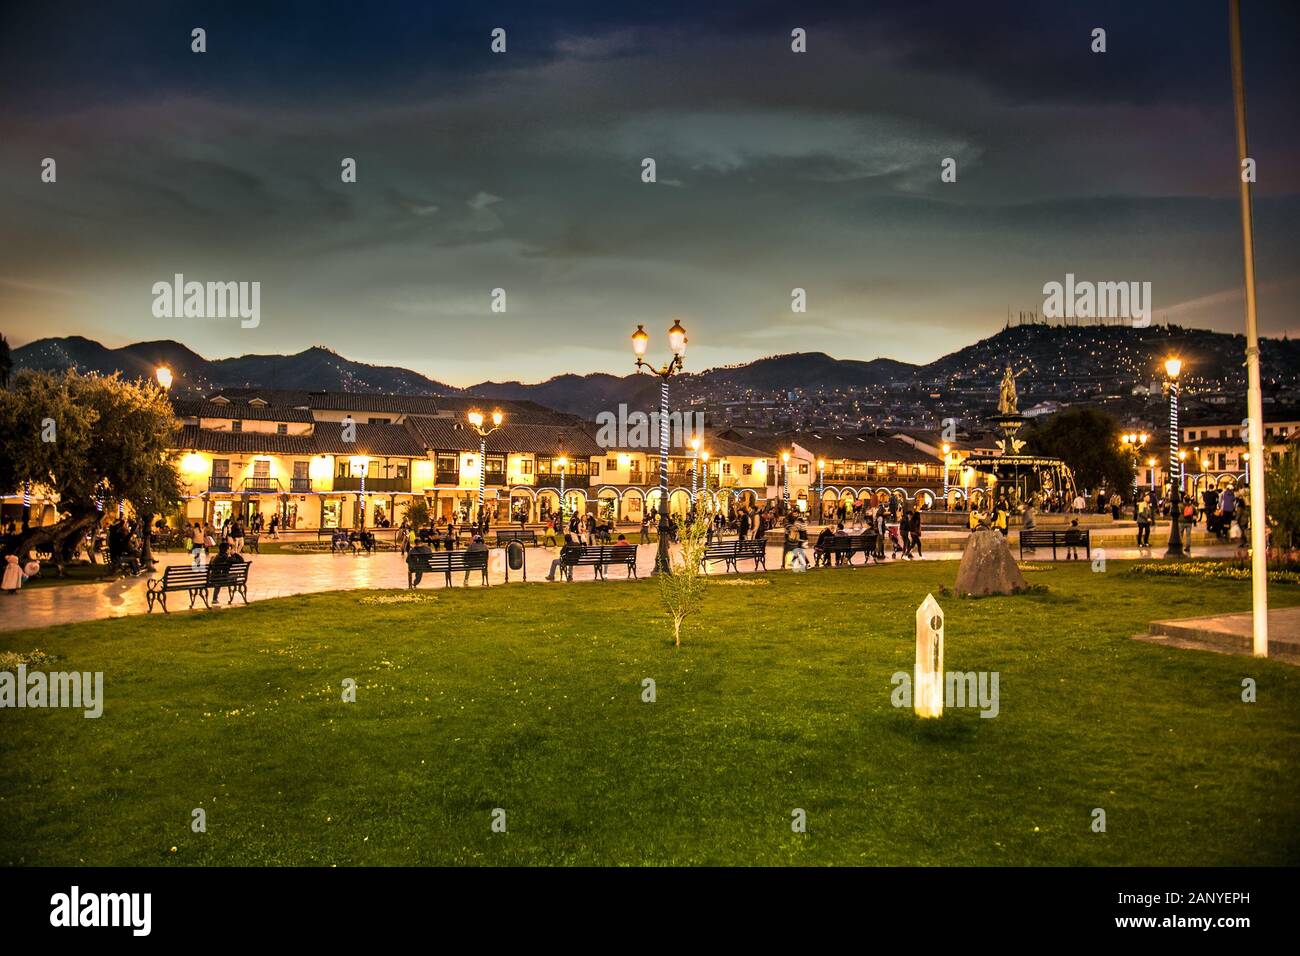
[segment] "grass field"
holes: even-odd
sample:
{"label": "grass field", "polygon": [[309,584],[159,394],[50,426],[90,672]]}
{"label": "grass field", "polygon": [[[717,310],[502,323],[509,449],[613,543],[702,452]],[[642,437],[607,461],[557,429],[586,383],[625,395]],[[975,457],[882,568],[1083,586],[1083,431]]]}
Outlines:
{"label": "grass field", "polygon": [[[1129,577],[1119,561],[1095,575],[1081,562],[1030,573],[1045,592],[967,602],[941,595],[957,564],[934,562],[863,570],[746,576],[715,580],[679,651],[671,646],[653,582],[498,587],[437,592],[349,592],[267,601],[245,608],[0,633],[0,650],[54,653],[50,670],[104,671],[106,704],[97,721],[68,710],[0,710],[0,864],[18,864],[1284,864],[1300,863],[1300,670],[1272,662],[1157,647],[1129,640],[1152,619],[1249,608],[1247,583]],[[891,705],[891,674],[912,668],[915,607],[931,589],[946,609],[947,669],[1000,672],[1000,713],[994,720],[956,709],[926,723]],[[1277,586],[1274,603],[1300,604],[1300,587]],[[1240,701],[1244,677],[1258,681],[1258,703]],[[190,831],[192,809],[207,813],[207,833]],[[807,812],[807,833],[791,832],[793,809]],[[506,810],[506,833],[491,832],[493,808]],[[657,682],[657,702],[642,703],[642,679]],[[1092,810],[1106,810],[1107,832],[1091,832]],[[340,701],[345,678],[357,681],[356,703]]]}

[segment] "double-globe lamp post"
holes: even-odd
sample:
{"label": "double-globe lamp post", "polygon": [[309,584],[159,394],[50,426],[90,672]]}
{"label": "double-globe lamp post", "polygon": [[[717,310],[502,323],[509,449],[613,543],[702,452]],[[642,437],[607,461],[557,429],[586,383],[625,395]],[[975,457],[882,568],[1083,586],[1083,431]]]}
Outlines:
{"label": "double-globe lamp post", "polygon": [[1185,553],[1181,537],[1180,520],[1182,474],[1182,464],[1179,451],[1178,378],[1181,371],[1181,360],[1172,356],[1165,363],[1165,370],[1168,377],[1170,401],[1169,434],[1169,472],[1171,488],[1170,501],[1171,526],[1168,547],[1164,557],[1184,557]]}
{"label": "double-globe lamp post", "polygon": [[[151,525],[153,518],[153,512],[146,512],[141,515],[144,525],[141,531],[141,563],[147,569],[154,564],[151,544],[153,535]],[[173,383],[173,372],[165,365],[156,368],[155,375],[156,381],[165,394],[168,394]]]}
{"label": "double-globe lamp post", "polygon": [[502,412],[498,410],[493,411],[491,415],[492,427],[485,426],[485,417],[481,412],[475,409],[470,411],[467,416],[469,422],[480,438],[479,482],[476,520],[485,534],[488,527],[484,521],[485,479],[486,465],[486,441],[488,437],[502,426],[504,416]]}
{"label": "double-globe lamp post", "polygon": [[672,359],[658,369],[644,360],[650,337],[639,324],[632,337],[637,372],[647,369],[661,378],[659,421],[658,425],[660,482],[658,530],[659,537],[654,574],[671,574],[671,567],[668,540],[671,528],[668,512],[668,458],[669,424],[668,382],[672,375],[682,370],[687,340],[686,332],[678,320],[667,330]]}
{"label": "double-globe lamp post", "polygon": [[783,505],[782,507],[783,515],[788,515],[790,511],[789,476],[789,471],[790,453],[784,450],[781,455],[783,466]]}

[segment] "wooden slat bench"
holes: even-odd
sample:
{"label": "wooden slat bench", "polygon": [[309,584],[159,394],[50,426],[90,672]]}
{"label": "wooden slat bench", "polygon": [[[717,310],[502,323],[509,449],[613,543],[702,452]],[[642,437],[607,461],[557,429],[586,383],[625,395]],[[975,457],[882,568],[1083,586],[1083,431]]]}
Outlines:
{"label": "wooden slat bench", "polygon": [[625,566],[628,578],[636,578],[636,546],[630,544],[609,546],[582,546],[580,550],[576,547],[566,548],[561,555],[562,560],[561,569],[567,580],[572,581],[574,568],[580,566],[593,566],[594,578],[605,579],[607,569],[612,566],[619,565]]}
{"label": "wooden slat bench", "polygon": [[706,546],[702,561],[707,574],[709,562],[724,561],[724,571],[739,571],[738,562],[742,560],[753,560],[755,572],[761,566],[766,572],[766,539],[751,539],[733,541]]}
{"label": "wooden slat bench", "polygon": [[196,599],[202,599],[204,607],[211,607],[207,592],[224,588],[228,589],[230,602],[237,593],[247,605],[247,579],[251,564],[247,562],[236,562],[223,571],[207,566],[199,568],[176,565],[166,567],[162,577],[146,581],[146,596],[149,613],[153,610],[155,603],[160,604],[166,614],[170,611],[167,606],[168,593],[188,592],[192,609]]}
{"label": "wooden slat bench", "polygon": [[868,563],[875,550],[878,536],[873,531],[860,534],[852,535],[836,535],[831,538],[821,553],[827,555],[845,555],[845,565],[852,565],[852,558],[855,553],[864,553],[864,564]]}
{"label": "wooden slat bench", "polygon": [[538,539],[535,531],[531,529],[501,528],[495,532],[496,545],[503,547],[511,542],[516,541],[523,545],[538,545]]}
{"label": "wooden slat bench", "polygon": [[488,551],[472,551],[461,550],[426,553],[412,551],[407,553],[408,587],[415,588],[415,573],[442,573],[445,577],[445,586],[452,587],[452,573],[481,572],[483,586],[489,586],[488,571]]}
{"label": "wooden slat bench", "polygon": [[1026,547],[1033,549],[1040,547],[1052,547],[1052,560],[1057,560],[1057,547],[1071,548],[1083,548],[1086,558],[1090,560],[1090,531],[1085,529],[1071,529],[1069,530],[1023,530],[1019,532],[1020,559],[1023,560]]}

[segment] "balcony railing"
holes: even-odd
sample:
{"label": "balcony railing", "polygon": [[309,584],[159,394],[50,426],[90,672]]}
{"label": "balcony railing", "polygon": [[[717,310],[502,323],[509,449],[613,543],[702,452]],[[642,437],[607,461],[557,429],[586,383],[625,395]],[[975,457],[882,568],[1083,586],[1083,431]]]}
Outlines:
{"label": "balcony railing", "polygon": [[435,472],[434,481],[435,485],[444,486],[444,485],[459,486],[459,471],[453,471],[439,470]]}
{"label": "balcony railing", "polygon": [[291,480],[291,493],[310,493],[312,490],[312,479],[308,477],[293,477]]}
{"label": "balcony railing", "polygon": [[208,492],[230,492],[232,487],[232,481],[230,475],[211,475],[208,484]]}
{"label": "balcony railing", "polygon": [[[590,477],[586,475],[566,475],[564,479],[564,485],[566,489],[586,489],[590,487]],[[538,474],[537,479],[537,488],[559,488],[561,475],[557,474]]]}
{"label": "balcony railing", "polygon": [[[409,477],[398,478],[394,477],[365,477],[364,482],[364,490],[368,493],[380,493],[411,492],[411,482]],[[339,476],[334,478],[332,490],[338,492],[362,492],[362,477]]]}
{"label": "balcony railing", "polygon": [[280,490],[279,479],[267,477],[247,477],[241,483],[241,491],[247,494],[278,494]]}
{"label": "balcony railing", "polygon": [[505,471],[497,471],[489,470],[485,472],[484,479],[486,485],[493,486],[493,485],[502,486],[507,484]]}

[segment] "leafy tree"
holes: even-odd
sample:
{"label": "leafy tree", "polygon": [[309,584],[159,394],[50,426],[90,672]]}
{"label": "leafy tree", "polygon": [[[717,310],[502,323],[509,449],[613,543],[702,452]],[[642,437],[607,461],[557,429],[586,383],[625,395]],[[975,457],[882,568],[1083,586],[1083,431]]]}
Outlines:
{"label": "leafy tree", "polygon": [[124,380],[117,376],[81,375],[74,371],[58,374],[21,370],[9,389],[0,391],[0,488],[18,488],[27,480],[56,494],[61,517],[54,525],[27,529],[16,547],[19,554],[43,545],[52,549],[61,574],[63,557],[100,518],[97,499],[106,505],[120,501],[130,503],[146,528],[154,513],[181,496],[181,487],[170,445],[177,423],[165,393],[155,385]]}
{"label": "leafy tree", "polygon": [[681,647],[681,629],[686,619],[701,609],[707,584],[702,561],[707,546],[710,518],[701,508],[682,522],[678,529],[678,548],[670,555],[671,573],[657,575],[661,598],[671,620],[675,646]]}
{"label": "leafy tree", "polygon": [[431,511],[427,500],[422,497],[415,497],[405,506],[404,515],[414,529],[420,529],[426,527],[430,521]]}
{"label": "leafy tree", "polygon": [[1269,468],[1266,474],[1266,511],[1269,523],[1273,528],[1273,546],[1282,549],[1292,549],[1300,546],[1300,445],[1293,444],[1282,456],[1279,462]]}
{"label": "leafy tree", "polygon": [[1114,418],[1094,408],[1080,407],[1064,409],[1040,424],[1034,422],[1022,433],[1028,452],[1062,459],[1073,471],[1077,489],[1095,490],[1103,487],[1124,492],[1131,488],[1134,475],[1134,462],[1121,446],[1119,424]]}

